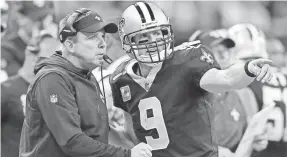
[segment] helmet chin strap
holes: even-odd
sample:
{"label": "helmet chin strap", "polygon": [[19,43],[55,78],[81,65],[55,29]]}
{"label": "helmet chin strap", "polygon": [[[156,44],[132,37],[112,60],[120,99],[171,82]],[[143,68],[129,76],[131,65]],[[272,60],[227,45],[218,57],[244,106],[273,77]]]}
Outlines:
{"label": "helmet chin strap", "polygon": [[136,70],[136,74],[140,76],[143,76],[139,63],[135,63],[137,64]]}

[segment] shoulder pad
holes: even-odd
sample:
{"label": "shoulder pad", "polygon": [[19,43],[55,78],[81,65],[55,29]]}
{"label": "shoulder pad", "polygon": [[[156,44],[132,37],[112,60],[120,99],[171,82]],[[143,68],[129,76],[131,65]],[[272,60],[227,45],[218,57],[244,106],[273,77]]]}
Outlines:
{"label": "shoulder pad", "polygon": [[192,48],[196,48],[200,47],[201,43],[200,40],[195,40],[197,41],[186,42],[182,43],[182,44],[177,46],[177,47],[174,48],[174,51],[187,50]]}

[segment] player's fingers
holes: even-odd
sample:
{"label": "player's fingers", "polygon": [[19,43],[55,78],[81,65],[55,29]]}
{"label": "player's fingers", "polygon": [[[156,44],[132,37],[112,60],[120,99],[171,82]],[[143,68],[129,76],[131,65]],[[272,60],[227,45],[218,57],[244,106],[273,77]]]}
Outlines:
{"label": "player's fingers", "polygon": [[273,65],[273,61],[269,59],[257,59],[253,61],[250,61],[254,63],[252,64],[259,66],[259,67],[263,67],[265,64],[272,65]]}
{"label": "player's fingers", "polygon": [[268,79],[267,82],[267,83],[271,81],[274,75],[272,74],[271,74]]}
{"label": "player's fingers", "polygon": [[268,71],[262,81],[262,83],[269,82],[269,78],[273,76],[272,75],[270,71]]}
{"label": "player's fingers", "polygon": [[267,82],[267,81],[272,74],[271,74],[270,70],[270,66],[267,64],[266,63],[267,70],[266,68],[266,73],[261,82],[263,83]]}
{"label": "player's fingers", "polygon": [[261,70],[262,69],[258,66],[256,65],[258,64],[253,63],[249,63],[248,66],[248,71],[257,76],[260,74]]}
{"label": "player's fingers", "polygon": [[260,73],[257,77],[257,81],[261,81],[266,74],[267,70],[268,70],[268,66],[266,65],[264,65],[261,69]]}

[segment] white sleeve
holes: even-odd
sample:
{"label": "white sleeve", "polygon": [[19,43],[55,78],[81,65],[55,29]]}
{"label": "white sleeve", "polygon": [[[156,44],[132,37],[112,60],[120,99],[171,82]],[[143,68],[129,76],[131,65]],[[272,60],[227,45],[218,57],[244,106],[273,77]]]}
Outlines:
{"label": "white sleeve", "polygon": [[209,92],[214,93],[218,93],[225,92],[227,91],[240,89],[245,87],[251,83],[254,79],[256,77],[251,77],[246,74],[244,68],[245,63],[237,63],[227,69],[223,70],[219,70],[215,68],[213,68],[207,71],[202,77],[200,81],[200,87]]}

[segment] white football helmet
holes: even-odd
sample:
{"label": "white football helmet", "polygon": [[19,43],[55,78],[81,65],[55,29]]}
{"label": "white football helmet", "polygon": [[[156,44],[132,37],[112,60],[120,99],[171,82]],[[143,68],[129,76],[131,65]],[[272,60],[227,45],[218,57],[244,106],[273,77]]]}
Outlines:
{"label": "white football helmet", "polygon": [[[138,62],[145,63],[153,63],[149,65],[154,65],[155,63],[159,63],[172,56],[174,45],[174,36],[171,25],[169,19],[161,9],[157,6],[155,4],[143,2],[137,2],[126,9],[123,13],[120,20],[119,25],[119,34],[122,44],[123,49],[128,53],[132,53],[134,57]],[[135,43],[134,40],[135,35],[136,35],[152,31],[156,31],[157,30],[161,30],[164,37],[155,41],[140,43]],[[139,55],[138,50],[146,50],[148,55]],[[161,52],[160,50],[163,46],[163,50]]]}
{"label": "white football helmet", "polygon": [[265,35],[263,31],[259,29],[255,26],[251,24],[245,23],[241,24],[237,24],[229,28],[229,34],[230,38],[235,42],[234,52],[235,50],[237,54],[237,59],[259,58],[268,58],[267,48]]}

